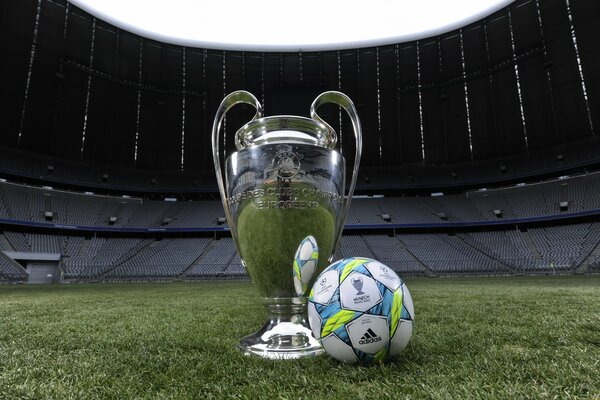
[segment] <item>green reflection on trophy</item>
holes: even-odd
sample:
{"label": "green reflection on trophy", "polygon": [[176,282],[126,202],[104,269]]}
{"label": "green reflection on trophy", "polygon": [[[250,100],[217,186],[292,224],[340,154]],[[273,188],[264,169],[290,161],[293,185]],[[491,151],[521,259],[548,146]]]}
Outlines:
{"label": "green reflection on trophy", "polygon": [[[306,317],[306,293],[298,291],[294,284],[293,272],[294,258],[299,246],[306,237],[312,236],[319,248],[317,268],[312,279],[303,286],[310,288],[314,279],[331,261],[340,238],[356,182],[362,146],[362,134],[355,107],[350,99],[340,92],[325,92],[318,96],[310,107],[311,118],[295,116],[263,117],[261,105],[253,95],[245,91],[236,91],[226,97],[218,109],[213,126],[212,137],[213,152],[218,185],[229,227],[241,260],[269,312],[268,320],[261,330],[242,339],[238,347],[245,353],[270,358],[295,358],[318,355],[323,350],[312,335]],[[348,192],[346,195],[345,159],[335,148],[337,144],[337,134],[316,112],[318,107],[326,103],[337,104],[348,113],[353,126],[356,141],[354,166]],[[257,109],[253,119],[238,130],[235,137],[237,150],[227,158],[223,169],[219,149],[221,124],[228,110],[240,103],[250,104]]]}

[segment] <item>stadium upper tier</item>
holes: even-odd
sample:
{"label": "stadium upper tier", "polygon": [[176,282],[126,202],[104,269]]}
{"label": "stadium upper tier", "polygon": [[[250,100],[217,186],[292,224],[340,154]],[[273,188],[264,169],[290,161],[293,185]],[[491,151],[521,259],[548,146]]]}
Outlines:
{"label": "stadium upper tier", "polygon": [[[357,187],[359,191],[388,190],[432,190],[452,188],[460,189],[469,187],[496,186],[508,182],[525,181],[536,181],[543,177],[558,176],[574,171],[600,170],[600,140],[594,138],[525,154],[518,154],[489,160],[439,165],[414,164],[394,167],[365,167],[360,169]],[[108,192],[146,194],[176,194],[213,193],[217,191],[214,170],[192,172],[147,170],[121,166],[97,164],[51,157],[7,147],[0,145],[0,176],[82,190],[88,189]]]}
{"label": "stadium upper tier", "polygon": [[[385,227],[411,228],[507,224],[531,221],[563,219],[600,213],[600,172],[532,184],[520,184],[505,188],[471,191],[460,194],[449,194],[437,193],[433,196],[382,197],[354,198],[346,227],[359,229]],[[1,182],[0,187],[0,223],[51,228],[97,231],[218,231],[227,228],[220,219],[224,215],[221,201],[199,201],[147,200],[139,198],[109,196],[80,193]]]}

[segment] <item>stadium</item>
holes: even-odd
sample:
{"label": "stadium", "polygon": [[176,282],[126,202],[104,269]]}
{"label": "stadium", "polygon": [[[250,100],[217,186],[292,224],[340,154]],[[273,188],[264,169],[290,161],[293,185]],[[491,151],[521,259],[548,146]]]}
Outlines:
{"label": "stadium", "polygon": [[[0,398],[393,398],[600,398],[600,313],[600,138],[600,4],[591,0],[508,0],[445,27],[390,39],[315,46],[238,46],[173,39],[120,23],[82,1],[50,0],[1,1],[0,6],[0,106],[3,114],[0,136]],[[372,366],[347,366],[324,356],[306,360],[274,361],[241,355],[235,344],[264,320],[264,309],[236,250],[217,184],[210,133],[218,106],[226,95],[238,89],[252,92],[264,107],[264,115],[308,115],[310,104],[320,92],[343,91],[356,105],[363,129],[362,157],[350,208],[334,258],[365,257],[378,260],[395,271],[411,289],[416,311],[415,333],[405,352],[396,361]],[[336,132],[349,177],[356,149],[352,122],[339,106],[325,105],[318,112]],[[236,151],[235,132],[252,118],[255,110],[243,104],[229,112],[223,125],[222,158]],[[219,16],[226,25],[232,9]]]}

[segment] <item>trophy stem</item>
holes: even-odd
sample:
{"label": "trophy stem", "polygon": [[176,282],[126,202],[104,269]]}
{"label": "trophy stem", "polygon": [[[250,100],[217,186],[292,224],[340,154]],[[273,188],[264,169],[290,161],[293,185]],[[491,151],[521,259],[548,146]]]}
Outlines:
{"label": "trophy stem", "polygon": [[263,298],[269,314],[267,321],[259,331],[241,339],[238,347],[245,355],[253,355],[273,359],[293,359],[317,356],[323,352],[322,347],[314,337],[308,323],[306,297],[293,297],[291,298]]}

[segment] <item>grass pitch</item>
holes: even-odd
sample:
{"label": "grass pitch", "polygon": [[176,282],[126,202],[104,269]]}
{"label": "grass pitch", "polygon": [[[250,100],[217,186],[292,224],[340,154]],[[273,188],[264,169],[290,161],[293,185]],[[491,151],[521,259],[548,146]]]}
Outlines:
{"label": "grass pitch", "polygon": [[187,399],[319,399],[492,398],[511,399],[534,398],[600,398],[600,276],[578,276],[574,277],[533,277],[426,279],[406,280],[415,301],[416,321],[414,335],[405,353],[395,362],[367,367],[343,365],[327,357],[295,361],[270,361],[241,355],[235,347],[239,338],[258,329],[266,316],[250,283],[212,282],[192,283],[47,286],[0,286],[0,398],[121,399]]}

